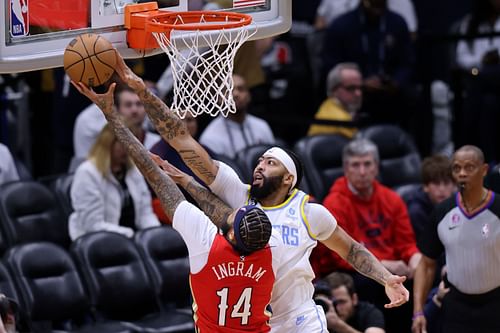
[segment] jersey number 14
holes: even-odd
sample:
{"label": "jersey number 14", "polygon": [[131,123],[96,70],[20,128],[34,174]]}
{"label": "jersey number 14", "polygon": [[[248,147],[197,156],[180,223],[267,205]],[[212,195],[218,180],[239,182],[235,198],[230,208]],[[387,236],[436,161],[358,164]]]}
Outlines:
{"label": "jersey number 14", "polygon": [[[231,318],[241,318],[241,325],[247,325],[251,314],[251,304],[252,288],[245,288],[239,297],[231,312]],[[228,302],[228,298],[229,288],[224,288],[217,291],[217,295],[219,296],[220,300],[218,307],[219,309],[219,318],[218,322],[219,326],[226,326],[226,312],[229,307]]]}

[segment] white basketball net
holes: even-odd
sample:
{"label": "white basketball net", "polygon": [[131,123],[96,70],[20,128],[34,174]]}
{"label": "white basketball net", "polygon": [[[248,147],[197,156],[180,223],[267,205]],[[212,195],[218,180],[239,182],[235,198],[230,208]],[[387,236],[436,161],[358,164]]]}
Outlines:
{"label": "white basketball net", "polygon": [[[225,118],[230,112],[235,114],[236,108],[232,93],[233,87],[233,81],[232,77],[235,55],[240,46],[244,43],[256,32],[256,28],[238,28],[204,31],[199,30],[191,31],[172,30],[169,39],[166,33],[153,33],[158,43],[170,59],[173,78],[173,101],[170,108],[183,119],[189,111],[194,117],[201,114],[206,113],[214,117],[221,113]],[[202,15],[200,23],[211,24],[205,22]],[[177,18],[182,25],[182,16]]]}

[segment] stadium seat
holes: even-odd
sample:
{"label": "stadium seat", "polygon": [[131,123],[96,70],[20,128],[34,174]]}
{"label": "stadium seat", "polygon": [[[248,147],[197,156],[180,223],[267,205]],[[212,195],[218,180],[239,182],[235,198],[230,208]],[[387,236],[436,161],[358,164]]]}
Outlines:
{"label": "stadium seat", "polygon": [[335,180],[343,175],[342,160],[342,150],[344,145],[350,140],[340,135],[317,135],[315,136],[308,136],[301,139],[297,142],[294,149],[301,159],[304,165],[304,173],[309,185],[311,193],[320,203],[326,195],[329,189]]}
{"label": "stadium seat", "polygon": [[52,189],[56,196],[65,217],[69,218],[69,217],[73,211],[70,194],[71,186],[73,181],[74,175],[73,173],[67,173],[69,174],[64,174],[57,177],[52,185]]}
{"label": "stadium seat", "polygon": [[81,281],[80,277],[70,256],[65,250],[56,244],[45,242],[37,242],[18,245],[9,249],[5,256],[5,263],[13,274],[13,279],[18,288],[22,307],[31,318],[32,331],[37,332],[121,332],[125,333],[133,331],[118,322],[96,322],[92,319],[90,303]]}
{"label": "stadium seat", "polygon": [[187,248],[180,234],[174,228],[167,226],[160,226],[141,230],[136,233],[134,237],[135,242],[138,247],[148,271],[154,283],[159,298],[163,306],[167,308],[174,308],[186,310],[190,313],[191,297],[189,282],[189,260]]}
{"label": "stadium seat", "polygon": [[9,245],[38,241],[47,241],[55,243],[65,247],[69,245],[70,241],[68,233],[67,221],[64,217],[58,204],[55,195],[46,187],[40,183],[35,181],[17,181],[1,185],[0,190],[0,223],[3,234],[6,236]]}
{"label": "stadium seat", "polygon": [[72,253],[81,270],[83,278],[91,296],[92,302],[99,314],[107,319],[123,321],[137,332],[194,332],[194,324],[190,315],[176,311],[160,311],[160,306],[157,300],[153,285],[140,254],[133,241],[117,233],[105,232],[98,232],[85,235],[77,239],[72,246]]}
{"label": "stadium seat", "polygon": [[389,187],[396,187],[402,185],[416,183],[420,183],[420,175],[421,159],[417,149],[411,137],[405,131],[398,127],[393,125],[375,125],[366,128],[360,131],[357,136],[371,140],[378,147],[380,158],[380,179],[383,184]]}
{"label": "stadium seat", "polygon": [[490,169],[490,170],[488,174],[485,179],[485,183],[486,187],[497,193],[500,193],[500,164],[499,164]]}

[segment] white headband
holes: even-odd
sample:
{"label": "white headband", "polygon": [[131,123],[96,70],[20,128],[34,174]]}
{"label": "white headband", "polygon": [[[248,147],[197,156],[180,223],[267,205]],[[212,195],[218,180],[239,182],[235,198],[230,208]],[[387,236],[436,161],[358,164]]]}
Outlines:
{"label": "white headband", "polygon": [[289,154],[282,149],[278,147],[273,147],[269,149],[261,156],[266,157],[272,157],[276,159],[281,162],[289,173],[293,175],[293,179],[291,188],[292,190],[295,186],[297,182],[297,173],[295,164]]}

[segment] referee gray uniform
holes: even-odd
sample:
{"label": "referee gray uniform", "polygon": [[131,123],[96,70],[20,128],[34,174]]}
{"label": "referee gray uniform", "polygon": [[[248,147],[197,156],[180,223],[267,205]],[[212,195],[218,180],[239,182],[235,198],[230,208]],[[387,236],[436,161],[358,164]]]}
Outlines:
{"label": "referee gray uniform", "polygon": [[500,333],[500,200],[496,193],[489,191],[488,200],[482,209],[471,215],[461,206],[458,193],[437,206],[430,223],[426,226],[418,245],[422,253],[430,258],[437,259],[445,250],[447,269],[447,275],[451,290],[443,300],[443,333],[468,333],[473,332],[490,333]]}

